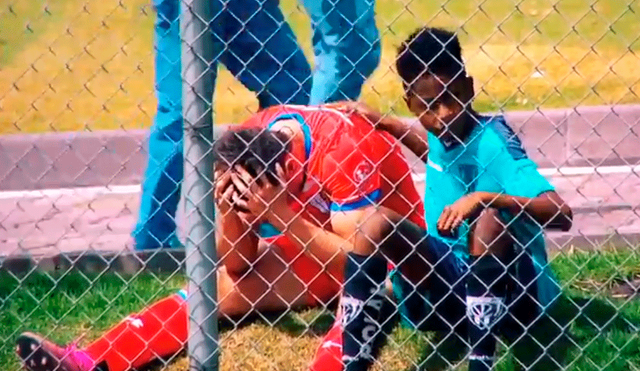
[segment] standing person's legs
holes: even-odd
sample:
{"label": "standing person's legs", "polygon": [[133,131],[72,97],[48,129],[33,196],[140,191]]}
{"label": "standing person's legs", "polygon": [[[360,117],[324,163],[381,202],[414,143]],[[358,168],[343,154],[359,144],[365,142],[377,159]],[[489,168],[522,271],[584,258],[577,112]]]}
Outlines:
{"label": "standing person's legs", "polygon": [[179,10],[180,4],[178,0],[155,0],[156,19],[154,24],[155,44],[155,90],[157,98],[157,111],[150,132],[148,147],[148,162],[144,176],[138,220],[133,234],[136,249],[173,247],[179,244],[176,234],[175,216],[180,194],[180,185],[183,175],[182,148],[182,89],[180,55],[181,48],[179,18]]}
{"label": "standing person's legs", "polygon": [[312,21],[315,62],[310,104],[328,103],[343,100],[356,100],[361,92],[362,86],[366,80],[376,69],[380,61],[380,41],[375,19],[375,0],[301,0]]}
{"label": "standing person's legs", "polygon": [[222,60],[231,73],[249,89],[257,94],[260,108],[281,104],[308,104],[311,87],[311,71],[308,61],[299,46],[295,35],[283,15],[277,0],[238,0],[229,2],[224,22],[225,40],[228,44]]}
{"label": "standing person's legs", "polygon": [[[144,249],[180,246],[180,242],[176,235],[176,212],[180,198],[183,175],[183,130],[182,105],[181,51],[182,47],[180,33],[180,0],[153,0],[157,15],[154,27],[155,41],[155,90],[157,98],[157,111],[150,132],[148,144],[148,161],[143,182],[138,220],[133,235],[136,249]],[[220,33],[217,26],[223,10],[221,0],[211,0],[211,9],[215,26],[213,32]],[[218,58],[223,44],[214,36],[213,45],[213,56],[215,62]],[[215,85],[217,69],[217,62],[211,65],[212,71],[211,84]]]}

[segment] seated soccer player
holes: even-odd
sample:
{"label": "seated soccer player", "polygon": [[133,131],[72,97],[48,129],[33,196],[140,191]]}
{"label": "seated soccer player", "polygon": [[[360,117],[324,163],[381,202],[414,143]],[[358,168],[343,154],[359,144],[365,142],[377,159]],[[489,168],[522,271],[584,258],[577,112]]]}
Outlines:
{"label": "seated soccer player", "polygon": [[[345,104],[366,117],[379,128],[392,134],[427,163],[426,176],[425,213],[429,233],[452,248],[458,262],[470,274],[466,275],[466,313],[468,317],[468,340],[471,347],[469,371],[488,370],[493,366],[497,334],[516,339],[535,320],[542,316],[558,296],[559,288],[548,268],[543,235],[543,228],[569,230],[572,223],[572,210],[555,191],[553,186],[538,172],[536,164],[528,158],[519,139],[501,115],[485,116],[473,111],[474,86],[462,63],[460,42],[453,33],[438,28],[422,28],[411,34],[398,50],[396,68],[403,82],[406,104],[428,134],[390,116],[384,116],[363,104]],[[347,371],[363,369],[347,365]]]}
{"label": "seated soccer player", "polygon": [[[354,212],[362,220],[365,212],[380,220],[379,208],[399,223],[420,231],[424,230],[423,206],[397,141],[386,133],[375,130],[361,117],[347,115],[334,109],[283,106],[266,110],[250,119],[240,131],[229,132],[216,142],[216,191],[218,233],[217,245],[224,267],[218,273],[218,289],[221,315],[238,315],[253,311],[285,309],[329,303],[339,292],[347,255],[353,243],[342,236],[350,236],[358,221],[344,217]],[[187,321],[186,292],[182,292],[153,304],[138,314],[130,316],[87,347],[79,349],[73,345],[61,347],[35,334],[25,333],[18,338],[18,353],[30,371],[49,371],[64,369],[75,371],[101,370],[122,371],[143,365],[157,357],[170,355],[182,349],[187,339]],[[370,226],[376,234],[394,237],[389,231]],[[375,306],[383,306],[381,288]],[[266,182],[260,172],[267,170]],[[280,185],[280,181],[286,182],[286,190]],[[275,171],[276,163],[282,171]]]}
{"label": "seated soccer player", "polygon": [[[217,273],[217,287],[220,317],[239,317],[258,311],[284,310],[321,305],[325,306],[336,298],[340,289],[342,272],[333,276],[320,262],[307,256],[285,237],[273,237],[268,229],[251,229],[247,222],[256,218],[252,215],[235,211],[229,201],[232,190],[230,172],[216,171],[215,188],[217,234],[217,248],[222,264]],[[84,348],[79,348],[74,344],[60,346],[36,334],[24,332],[17,340],[17,352],[27,370],[38,371],[123,371],[142,366],[156,358],[169,356],[179,352],[186,344],[188,332],[187,290],[181,290],[175,294],[154,303],[139,313],[131,315]]]}

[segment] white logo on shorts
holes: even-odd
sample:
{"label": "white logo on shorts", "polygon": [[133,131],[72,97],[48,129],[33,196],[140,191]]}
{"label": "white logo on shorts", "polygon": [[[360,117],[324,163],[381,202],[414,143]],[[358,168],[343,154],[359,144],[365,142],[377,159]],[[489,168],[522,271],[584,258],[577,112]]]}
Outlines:
{"label": "white logo on shorts", "polygon": [[503,299],[495,297],[466,297],[467,316],[472,323],[480,329],[483,330],[489,329],[495,325],[506,314],[507,309]]}

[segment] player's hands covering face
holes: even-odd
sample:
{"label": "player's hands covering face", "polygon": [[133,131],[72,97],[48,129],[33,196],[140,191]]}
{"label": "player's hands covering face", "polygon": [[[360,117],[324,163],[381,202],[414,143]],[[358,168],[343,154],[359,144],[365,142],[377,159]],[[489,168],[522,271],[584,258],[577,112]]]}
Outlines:
{"label": "player's hands covering face", "polygon": [[219,169],[220,170],[215,170],[214,175],[215,182],[214,185],[214,199],[217,207],[219,211],[223,216],[229,213],[232,209],[232,196],[235,190],[232,184],[231,179],[231,175],[230,171],[226,171]]}
{"label": "player's hands covering face", "polygon": [[287,195],[287,191],[285,185],[285,175],[281,165],[276,165],[276,184],[272,184],[264,173],[256,178],[252,177],[245,169],[240,166],[235,166],[231,174],[231,178],[234,185],[238,192],[231,196],[234,203],[238,207],[246,210],[260,219],[274,220],[272,218],[280,218],[280,222],[288,210]]}
{"label": "player's hands covering face", "polygon": [[236,204],[234,200],[241,196],[240,195],[233,181],[233,171],[230,169],[217,169],[214,174],[214,198],[220,217],[224,218],[229,217],[237,217],[243,222],[251,226],[257,219],[256,215],[252,214],[245,208],[243,208]]}

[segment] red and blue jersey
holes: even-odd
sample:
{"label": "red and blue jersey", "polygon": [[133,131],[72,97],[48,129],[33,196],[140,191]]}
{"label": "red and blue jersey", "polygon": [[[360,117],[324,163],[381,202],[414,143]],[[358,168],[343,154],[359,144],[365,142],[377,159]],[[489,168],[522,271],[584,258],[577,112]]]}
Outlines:
{"label": "red and blue jersey", "polygon": [[400,148],[400,144],[386,132],[375,130],[362,116],[342,110],[336,106],[300,106],[286,105],[268,108],[255,115],[241,126],[246,127],[262,127],[267,129],[280,120],[298,120],[305,137],[305,177],[306,181],[299,194],[292,195],[299,207],[304,209],[310,219],[314,220],[324,227],[329,228],[328,220],[331,212],[349,211],[372,205],[381,205],[394,211],[420,226],[425,228],[424,211],[422,200],[413,183],[409,166]]}

